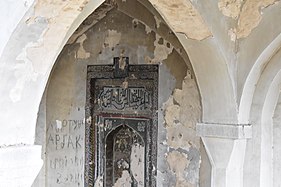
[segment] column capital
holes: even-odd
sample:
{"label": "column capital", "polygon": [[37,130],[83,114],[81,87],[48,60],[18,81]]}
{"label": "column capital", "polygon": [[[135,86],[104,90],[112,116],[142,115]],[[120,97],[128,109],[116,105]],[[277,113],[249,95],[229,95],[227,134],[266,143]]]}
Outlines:
{"label": "column capital", "polygon": [[229,139],[251,139],[252,137],[252,125],[250,124],[230,124],[210,123],[197,123],[196,126],[196,135],[202,137],[222,138]]}

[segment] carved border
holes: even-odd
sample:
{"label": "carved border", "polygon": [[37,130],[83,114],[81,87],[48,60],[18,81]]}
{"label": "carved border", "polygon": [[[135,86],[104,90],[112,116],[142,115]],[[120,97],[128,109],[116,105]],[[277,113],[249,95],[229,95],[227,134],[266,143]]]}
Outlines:
{"label": "carved border", "polygon": [[[86,123],[85,128],[85,169],[84,182],[85,186],[89,187],[93,187],[95,183],[99,176],[99,171],[96,169],[94,161],[100,158],[94,153],[99,151],[94,149],[95,147],[95,143],[98,143],[97,124],[99,123],[96,117],[102,112],[98,111],[95,111],[95,90],[96,92],[95,81],[98,79],[114,79],[114,65],[90,65],[87,69],[86,103],[85,110]],[[152,143],[148,147],[147,156],[151,155],[150,159],[151,163],[146,169],[147,169],[146,173],[148,174],[146,177],[147,182],[145,187],[156,187],[156,178],[157,170],[154,168],[157,168],[157,144],[158,122],[158,72],[159,70],[158,65],[129,65],[128,70],[128,77],[131,81],[132,79],[138,80],[147,81],[152,83],[150,88],[153,92],[153,98],[152,100],[153,104],[152,108],[152,112],[147,113],[145,112],[137,115],[131,114],[127,114],[131,117],[142,117],[147,118],[152,120],[152,125],[148,127],[147,133],[147,137],[152,139],[147,141]],[[120,114],[120,112],[108,111],[107,114],[118,115]],[[121,115],[128,115],[125,113],[121,113]]]}

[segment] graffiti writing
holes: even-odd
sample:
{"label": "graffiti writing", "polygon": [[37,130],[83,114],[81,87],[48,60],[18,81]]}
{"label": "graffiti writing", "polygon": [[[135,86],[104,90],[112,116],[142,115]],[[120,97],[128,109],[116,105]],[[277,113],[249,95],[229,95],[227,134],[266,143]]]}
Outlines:
{"label": "graffiti writing", "polygon": [[49,134],[47,140],[47,145],[52,145],[54,146],[56,150],[60,150],[68,148],[69,149],[77,149],[82,147],[82,141],[83,139],[81,135],[77,135],[61,134]]}
{"label": "graffiti writing", "polygon": [[57,184],[77,184],[78,186],[82,186],[83,176],[83,174],[79,172],[69,173],[65,173],[57,172],[56,181]]}
{"label": "graffiti writing", "polygon": [[84,163],[84,159],[83,157],[73,156],[65,156],[63,157],[55,157],[49,160],[49,165],[51,169],[64,169],[70,167],[74,168],[72,167],[83,169]]}

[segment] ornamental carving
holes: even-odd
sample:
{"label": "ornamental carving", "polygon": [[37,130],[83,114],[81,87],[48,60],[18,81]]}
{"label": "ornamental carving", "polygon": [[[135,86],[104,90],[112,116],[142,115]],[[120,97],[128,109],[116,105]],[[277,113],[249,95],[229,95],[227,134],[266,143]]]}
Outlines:
{"label": "ornamental carving", "polygon": [[102,183],[104,187],[112,187],[120,180],[126,177],[128,183],[125,187],[156,187],[156,176],[157,158],[157,130],[158,116],[157,112],[158,106],[158,65],[130,65],[128,56],[123,58],[114,58],[114,65],[92,65],[87,67],[87,86],[86,117],[87,121],[86,126],[85,173],[85,186],[93,186],[98,182]]}

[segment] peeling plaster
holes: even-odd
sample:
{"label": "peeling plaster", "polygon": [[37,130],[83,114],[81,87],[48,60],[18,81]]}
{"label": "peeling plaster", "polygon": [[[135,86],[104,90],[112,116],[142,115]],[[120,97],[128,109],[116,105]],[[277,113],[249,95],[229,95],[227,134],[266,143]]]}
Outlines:
{"label": "peeling plaster", "polygon": [[151,33],[152,31],[152,30],[149,26],[145,25],[145,30],[147,34]]}
{"label": "peeling plaster", "polygon": [[165,15],[164,18],[171,27],[174,32],[184,33],[188,38],[198,40],[202,40],[211,36],[212,36],[211,32],[210,31],[206,25],[203,19],[198,11],[192,4],[189,0],[177,0],[179,1],[171,0],[149,0],[154,7],[158,10],[160,14]]}
{"label": "peeling plaster", "polygon": [[191,146],[193,145],[196,140],[196,138],[198,139],[195,134],[196,134],[194,130],[183,126],[181,123],[177,123],[172,127],[168,127],[167,130],[167,145],[172,148],[176,149],[181,148],[187,151],[188,151]]}
{"label": "peeling plaster", "polygon": [[[182,89],[176,89],[170,99],[171,107],[178,107],[177,114],[176,112],[177,117],[174,124],[170,127],[163,130],[160,135],[170,141],[172,136],[177,136],[178,138],[174,142],[170,142],[161,148],[158,148],[164,150],[164,154],[159,154],[159,159],[157,164],[164,165],[165,169],[163,169],[163,176],[167,176],[166,180],[169,180],[169,184],[175,184],[176,179],[174,177],[173,173],[169,170],[169,166],[164,156],[170,150],[178,149],[176,151],[181,155],[185,155],[188,163],[184,169],[183,177],[185,178],[185,183],[178,182],[177,185],[190,183],[188,173],[190,173],[191,177],[196,174],[197,170],[188,167],[195,165],[199,168],[197,164],[200,159],[200,154],[195,160],[189,160],[189,152],[193,147],[196,151],[198,146],[196,142],[195,138],[200,139],[195,136],[195,132],[192,125],[195,123],[190,123],[190,119],[186,120],[186,122],[180,122],[181,119],[191,111],[191,114],[196,107],[187,109],[190,106],[194,99],[198,100],[197,103],[199,103],[199,98],[197,98],[198,92],[196,98],[191,94],[194,88],[197,92],[197,88],[194,80],[192,80],[190,74],[183,83],[186,86],[181,86]],[[125,34],[127,32],[127,28],[131,28],[131,19],[129,19],[125,28],[117,26],[111,27],[111,24],[107,24],[103,27],[96,26],[93,30],[91,29],[86,33],[88,37],[86,43],[83,34],[77,39],[77,43],[69,46],[76,46],[72,49],[85,52],[84,48],[92,54],[91,58],[95,58],[93,50],[97,51],[96,56],[107,55],[108,59],[111,59],[111,54],[118,56],[124,47],[126,50],[126,55],[129,54],[140,53],[137,55],[144,55],[153,56],[156,63],[159,59],[168,60],[163,62],[166,66],[169,61],[173,61],[172,55],[169,55],[173,52],[177,55],[182,55],[173,51],[173,45],[168,42],[159,36],[155,36],[155,42],[154,39],[154,32],[150,35],[146,42],[149,42],[149,46],[146,43],[136,47],[141,48],[140,52],[134,48],[128,50],[124,46],[124,40],[133,40],[134,42],[135,37],[131,35],[126,39]],[[130,170],[124,171],[122,177],[116,181],[115,187],[120,186],[130,186],[130,180],[132,180],[132,175],[139,182],[139,186],[141,186],[141,177],[143,174],[143,160],[140,153],[144,147],[136,146],[132,147],[131,158],[131,166]],[[178,77],[179,86],[186,73],[185,74],[186,67],[184,70],[177,65],[180,63],[174,64],[172,62],[171,66],[175,65],[177,69],[169,71],[170,78]],[[91,40],[90,34],[103,30],[103,31],[100,35],[100,44],[94,43],[95,41]],[[95,187],[99,187],[103,186],[103,180],[100,178],[95,181]],[[168,85],[169,90],[166,94],[164,101],[172,91],[174,87],[170,85]],[[146,36],[142,25],[141,29],[134,29],[138,32],[143,32],[142,36]],[[63,61],[68,61],[70,57],[65,49],[65,56],[62,58],[67,58]],[[95,49],[89,48],[90,45],[96,45],[101,48]],[[86,64],[94,64],[99,62],[99,60],[92,62],[85,61]],[[157,184],[161,185],[162,178],[157,177]],[[125,89],[128,85],[128,82],[125,80],[122,85]],[[185,102],[185,99],[187,100],[188,105],[186,106],[180,102]],[[86,119],[87,123],[91,123],[91,118]],[[159,165],[154,166],[154,170],[159,169]],[[77,59],[73,59],[72,64],[78,61]],[[136,41],[142,42],[143,38],[139,38],[141,39]],[[178,131],[183,131],[181,136]],[[180,71],[180,77],[176,71]],[[113,51],[111,47],[116,47]],[[191,88],[188,87],[190,81]],[[192,178],[197,182],[197,178]],[[107,16],[111,16],[109,12]],[[105,24],[103,22],[97,24]],[[109,63],[107,59],[105,63]],[[101,46],[105,43],[102,49]],[[167,80],[167,75],[164,76]],[[165,82],[165,84],[170,84],[170,83]],[[185,98],[185,93],[188,97]],[[190,164],[195,161],[195,164]],[[106,30],[110,28],[113,30]],[[142,62],[141,59],[138,63]],[[160,115],[163,115],[162,111]],[[100,50],[102,54],[99,53]],[[187,127],[192,126],[192,128]],[[192,122],[193,118],[191,118]],[[199,120],[197,119],[193,121]]]}
{"label": "peeling plaster", "polygon": [[105,42],[105,46],[103,47],[107,47],[111,48],[114,47],[120,42],[121,38],[121,33],[116,32],[118,31],[112,30],[108,30],[107,37],[106,35]]}
{"label": "peeling plaster", "polygon": [[136,183],[137,183],[139,187],[143,187],[145,183],[144,179],[145,179],[144,173],[145,169],[144,166],[146,165],[144,164],[145,158],[145,151],[144,146],[138,144],[134,144],[132,147],[130,158],[130,167],[129,169],[129,164],[127,162],[124,168],[127,168],[122,171],[122,175],[121,177],[117,179],[116,184],[115,182],[114,187],[124,187],[131,186],[132,181],[133,183],[133,178]]}
{"label": "peeling plaster", "polygon": [[167,127],[171,127],[176,124],[178,123],[182,123],[185,127],[194,128],[195,128],[196,123],[199,121],[201,113],[200,99],[195,81],[191,78],[189,72],[188,74],[183,81],[182,86],[182,90],[180,89],[175,89],[172,96],[171,95],[169,99],[166,103],[165,118],[166,125]]}
{"label": "peeling plaster", "polygon": [[191,78],[191,73],[190,75],[187,71],[187,75],[183,81],[181,97],[178,97],[179,102],[181,107],[180,114],[180,120],[183,125],[187,127],[193,128],[197,125],[195,124],[200,120],[201,114],[201,109],[200,98],[195,80]]}
{"label": "peeling plaster", "polygon": [[188,71],[186,76],[182,83],[182,89],[175,89],[172,94],[164,105],[164,117],[166,126],[167,134],[167,140],[166,145],[168,146],[168,150],[174,150],[171,152],[167,153],[167,161],[171,170],[175,174],[176,178],[176,187],[182,187],[197,186],[199,179],[199,169],[201,160],[199,150],[200,146],[200,142],[199,137],[196,136],[195,129],[196,123],[199,121],[201,113],[200,100],[197,88],[195,81],[191,77],[191,75]]}
{"label": "peeling plaster", "polygon": [[[137,19],[133,19],[132,21],[133,25],[138,25],[140,23],[144,25],[145,26],[145,30],[147,34],[151,33],[153,30],[147,25],[143,22]],[[156,16],[155,19],[157,18],[158,19]]]}
{"label": "peeling plaster", "polygon": [[258,26],[262,18],[262,9],[263,9],[280,1],[281,0],[219,0],[218,5],[219,10],[221,11],[224,16],[230,17],[236,20],[238,20],[237,27],[229,30],[228,33],[230,37],[231,41],[235,41],[237,37],[238,39],[248,37],[252,30]]}
{"label": "peeling plaster", "polygon": [[147,63],[150,63],[155,64],[160,63],[164,60],[167,59],[169,54],[171,54],[174,48],[170,45],[170,43],[163,39],[163,38],[156,34],[156,40],[154,42],[155,49],[154,50],[154,58],[152,59],[149,57],[147,55],[145,59]]}
{"label": "peeling plaster", "polygon": [[34,7],[34,11],[33,16],[28,19],[27,22],[28,24],[32,24],[38,16],[44,17],[48,19],[49,23],[55,22],[56,21],[56,17],[60,17],[63,13],[64,12],[68,12],[75,13],[75,11],[77,12],[81,12],[84,7],[89,1],[90,0],[86,0],[66,1],[62,1],[44,0],[37,0],[37,1]]}
{"label": "peeling plaster", "polygon": [[167,102],[169,103],[165,111],[165,117],[166,127],[171,127],[179,122],[179,116],[180,110],[180,106],[176,104],[173,104],[172,101],[173,98],[171,96]]}
{"label": "peeling plaster", "polygon": [[86,59],[90,57],[90,53],[85,51],[84,47],[83,46],[84,41],[88,38],[87,37],[86,34],[84,34],[78,38],[76,42],[77,43],[81,44],[80,45],[79,49],[78,50],[76,56],[77,54],[77,58],[84,59]]}
{"label": "peeling plaster", "polygon": [[241,7],[244,0],[219,0],[218,5],[219,9],[225,16],[230,17],[234,19],[238,19],[240,12]]}
{"label": "peeling plaster", "polygon": [[185,170],[188,166],[189,164],[189,160],[188,160],[186,155],[177,151],[173,151],[169,153],[167,157],[167,161],[169,165],[170,168],[176,176],[176,183],[175,187],[191,187],[195,186],[186,181],[185,178],[184,173],[185,175]]}
{"label": "peeling plaster", "polygon": [[[67,44],[71,44],[75,42],[76,39],[92,27],[97,23],[103,18],[106,16],[107,12],[108,12],[114,7],[112,4],[106,3],[106,4],[104,3],[99,7],[85,20],[82,22],[84,23],[80,24],[84,26],[78,28],[72,35],[69,39],[67,43]],[[89,21],[90,19],[90,23]]]}
{"label": "peeling plaster", "polygon": [[[52,58],[56,57],[57,50],[62,46],[55,41],[61,41],[61,38],[65,38],[66,33],[69,31],[69,27],[81,12],[84,7],[85,7],[89,0],[64,1],[42,0],[38,0],[35,4],[33,13],[30,17],[26,19],[26,24],[30,25],[37,24],[38,20],[46,20],[47,26],[40,38],[33,46],[29,46],[30,49],[27,49],[27,53],[29,57],[32,62],[34,67],[39,68],[38,72],[45,74],[49,69],[49,62],[55,61]],[[55,42],[49,42],[53,40]]]}
{"label": "peeling plaster", "polygon": [[244,38],[248,36],[254,28],[256,28],[259,24],[262,18],[261,13],[261,9],[262,9],[274,4],[276,2],[280,0],[247,0],[243,6],[238,22],[237,33],[237,38]]}

